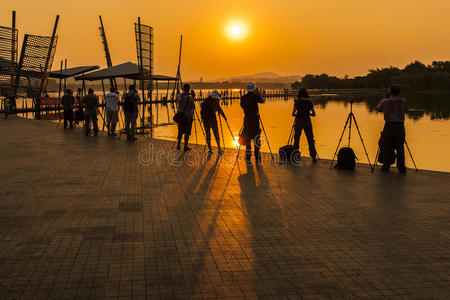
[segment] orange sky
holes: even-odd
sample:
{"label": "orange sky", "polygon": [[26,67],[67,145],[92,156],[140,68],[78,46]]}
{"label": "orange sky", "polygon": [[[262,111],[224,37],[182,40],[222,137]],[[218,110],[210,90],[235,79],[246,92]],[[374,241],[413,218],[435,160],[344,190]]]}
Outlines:
{"label": "orange sky", "polygon": [[[222,77],[270,71],[285,75],[313,73],[327,73],[341,76],[348,73],[350,76],[364,74],[371,68],[393,65],[402,66],[415,59],[429,63],[433,60],[450,60],[450,20],[448,16],[450,1],[434,0],[280,0],[213,1],[189,0],[142,1],[90,0],[65,1],[57,0],[1,0],[0,25],[10,26],[11,10],[17,10],[17,24],[21,38],[24,33],[50,35],[56,13],[60,15],[59,40],[54,67],[59,66],[59,59],[68,58],[69,66],[96,64],[104,67],[105,61],[98,30],[98,14],[102,15],[108,36],[113,64],[136,60],[133,25],[139,15],[143,23],[155,27],[155,73],[172,75],[176,73],[179,38],[181,33],[184,37],[182,72],[183,79],[197,80],[202,76],[206,81]],[[232,41],[223,31],[231,20],[239,20],[248,25],[248,37],[240,41]]]}

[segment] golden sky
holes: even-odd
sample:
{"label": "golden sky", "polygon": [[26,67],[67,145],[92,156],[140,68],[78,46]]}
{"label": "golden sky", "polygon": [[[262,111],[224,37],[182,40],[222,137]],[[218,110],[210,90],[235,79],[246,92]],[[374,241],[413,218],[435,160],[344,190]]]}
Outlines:
{"label": "golden sky", "polygon": [[[59,39],[54,68],[58,68],[60,59],[67,58],[70,66],[97,64],[105,67],[105,60],[98,29],[99,24],[98,15],[102,15],[109,41],[113,64],[136,60],[133,24],[140,15],[143,24],[153,26],[155,31],[155,72],[159,74],[175,75],[177,64],[179,36],[183,34],[184,38],[182,66],[183,79],[197,80],[201,77],[207,80],[230,76],[272,71],[284,75],[315,73],[327,73],[340,76],[347,74],[351,76],[364,74],[371,68],[393,65],[402,66],[416,59],[429,63],[434,60],[450,60],[450,1],[444,0],[245,0],[208,1],[204,0],[166,0],[162,1],[142,0],[79,0],[75,1],[47,0],[1,0],[0,25],[10,26],[11,10],[17,10],[17,25],[21,39],[24,33],[50,35],[56,13],[60,15]],[[231,39],[225,30],[231,21],[238,21],[247,29],[247,36],[239,40]]]}

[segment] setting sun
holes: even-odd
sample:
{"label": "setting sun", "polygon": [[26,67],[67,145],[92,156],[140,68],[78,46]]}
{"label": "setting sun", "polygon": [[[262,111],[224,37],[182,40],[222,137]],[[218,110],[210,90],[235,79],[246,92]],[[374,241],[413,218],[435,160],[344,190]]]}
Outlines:
{"label": "setting sun", "polygon": [[246,24],[240,21],[233,21],[228,23],[225,30],[228,38],[231,40],[236,41],[240,41],[246,38],[248,31]]}
{"label": "setting sun", "polygon": [[235,25],[231,30],[232,35],[237,36],[241,35],[242,33],[242,29],[239,25]]}

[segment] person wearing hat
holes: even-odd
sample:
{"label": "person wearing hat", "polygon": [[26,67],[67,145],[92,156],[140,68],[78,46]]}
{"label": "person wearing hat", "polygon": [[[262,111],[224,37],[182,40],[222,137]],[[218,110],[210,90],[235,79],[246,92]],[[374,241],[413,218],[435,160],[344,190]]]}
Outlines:
{"label": "person wearing hat", "polygon": [[295,132],[294,137],[294,147],[298,149],[302,130],[304,131],[308,142],[310,155],[313,162],[317,162],[314,137],[312,128],[311,115],[313,118],[316,114],[313,104],[309,99],[309,94],[305,88],[300,88],[297,98],[294,103],[294,109],[292,114],[295,118],[294,128]]}
{"label": "person wearing hat", "polygon": [[64,129],[67,129],[69,123],[70,128],[73,129],[73,111],[75,99],[73,95],[73,91],[69,89],[65,90],[65,94],[62,98],[62,103],[64,111]]}
{"label": "person wearing hat", "polygon": [[211,140],[211,131],[212,129],[217,144],[218,150],[219,155],[223,153],[220,143],[220,137],[219,133],[217,120],[216,113],[217,112],[226,120],[227,120],[226,116],[221,108],[219,103],[220,99],[220,96],[217,90],[213,90],[209,95],[201,104],[201,109],[200,113],[203,123],[205,129],[206,141],[209,149],[209,153],[212,153]]}
{"label": "person wearing hat", "polygon": [[261,133],[259,112],[258,103],[264,103],[265,101],[259,94],[256,86],[253,82],[248,82],[245,89],[246,89],[247,93],[241,97],[240,101],[240,105],[244,112],[244,122],[242,131],[239,139],[241,145],[246,145],[246,154],[245,159],[248,165],[251,163],[251,141],[253,140],[255,149],[254,152],[256,162],[259,163],[261,158],[259,153],[261,144],[260,143],[260,133]]}
{"label": "person wearing hat", "polygon": [[190,84],[183,84],[183,92],[177,96],[177,112],[181,112],[184,114],[184,118],[178,125],[177,150],[181,150],[181,141],[184,134],[184,151],[186,152],[192,150],[188,146],[189,140],[191,133],[194,116],[195,105],[194,100],[190,93]]}

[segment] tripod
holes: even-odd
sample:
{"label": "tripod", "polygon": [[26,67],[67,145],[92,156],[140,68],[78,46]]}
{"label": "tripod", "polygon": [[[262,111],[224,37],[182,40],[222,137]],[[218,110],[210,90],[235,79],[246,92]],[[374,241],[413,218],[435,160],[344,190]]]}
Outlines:
{"label": "tripod", "polygon": [[270,153],[272,159],[275,163],[275,161],[270,145],[265,129],[261,118],[259,115],[259,120],[263,131],[266,138],[266,139]]}
{"label": "tripod", "polygon": [[[142,119],[141,120],[142,128],[141,127],[142,132],[141,133],[146,135],[148,140],[150,140],[150,137],[148,131],[145,130],[144,121],[144,119],[143,114],[142,116],[139,110],[136,112],[138,113],[137,116]],[[150,121],[150,125],[151,127],[152,125],[152,124]],[[150,130],[152,130],[152,129],[150,126]],[[150,104],[151,106],[151,103]]]}
{"label": "tripod", "polygon": [[[196,140],[196,145],[198,145],[197,135],[196,126],[196,119],[199,123],[199,125],[206,142],[206,134],[203,127],[203,123],[201,119],[199,117],[196,108],[194,108],[193,123],[194,128],[195,132]],[[172,146],[172,150],[178,142],[178,135],[174,142]],[[179,124],[178,126],[180,126]],[[206,148],[206,145],[205,146]]]}
{"label": "tripod", "polygon": [[[193,123],[194,121],[194,127],[195,125],[196,118],[199,123],[199,126],[206,141],[206,132],[205,134],[203,123],[201,119],[199,117],[196,109],[194,106],[194,114],[195,112]],[[196,126],[195,128],[196,140],[196,144],[198,144],[197,141]],[[206,148],[206,145],[205,146]]]}
{"label": "tripod", "polygon": [[352,109],[353,103],[352,99],[350,102],[350,112],[348,116],[338,144],[332,160],[330,165],[330,169],[331,169],[337,154],[340,145],[345,132],[348,126],[349,130],[348,139],[348,147],[350,147],[351,143],[351,138],[352,122],[354,122],[356,128],[360,138],[363,148],[369,164],[372,174],[374,170],[369,158],[366,148],[355,117]]}
{"label": "tripod", "polygon": [[[418,172],[418,169],[416,164],[409,147],[407,142],[405,138],[405,144],[408,152],[415,168],[416,172]],[[381,154],[381,149],[379,145],[375,159],[374,165],[374,169],[377,166],[380,154]]]}
{"label": "tripod", "polygon": [[[228,119],[224,119],[225,122],[227,126],[233,141],[234,143],[235,139],[235,138],[231,129],[227,120]],[[239,151],[240,146],[235,148],[239,149],[237,150]],[[225,149],[225,145],[224,143],[224,147]],[[223,129],[222,132],[223,134]],[[220,118],[220,115],[219,116]]]}

